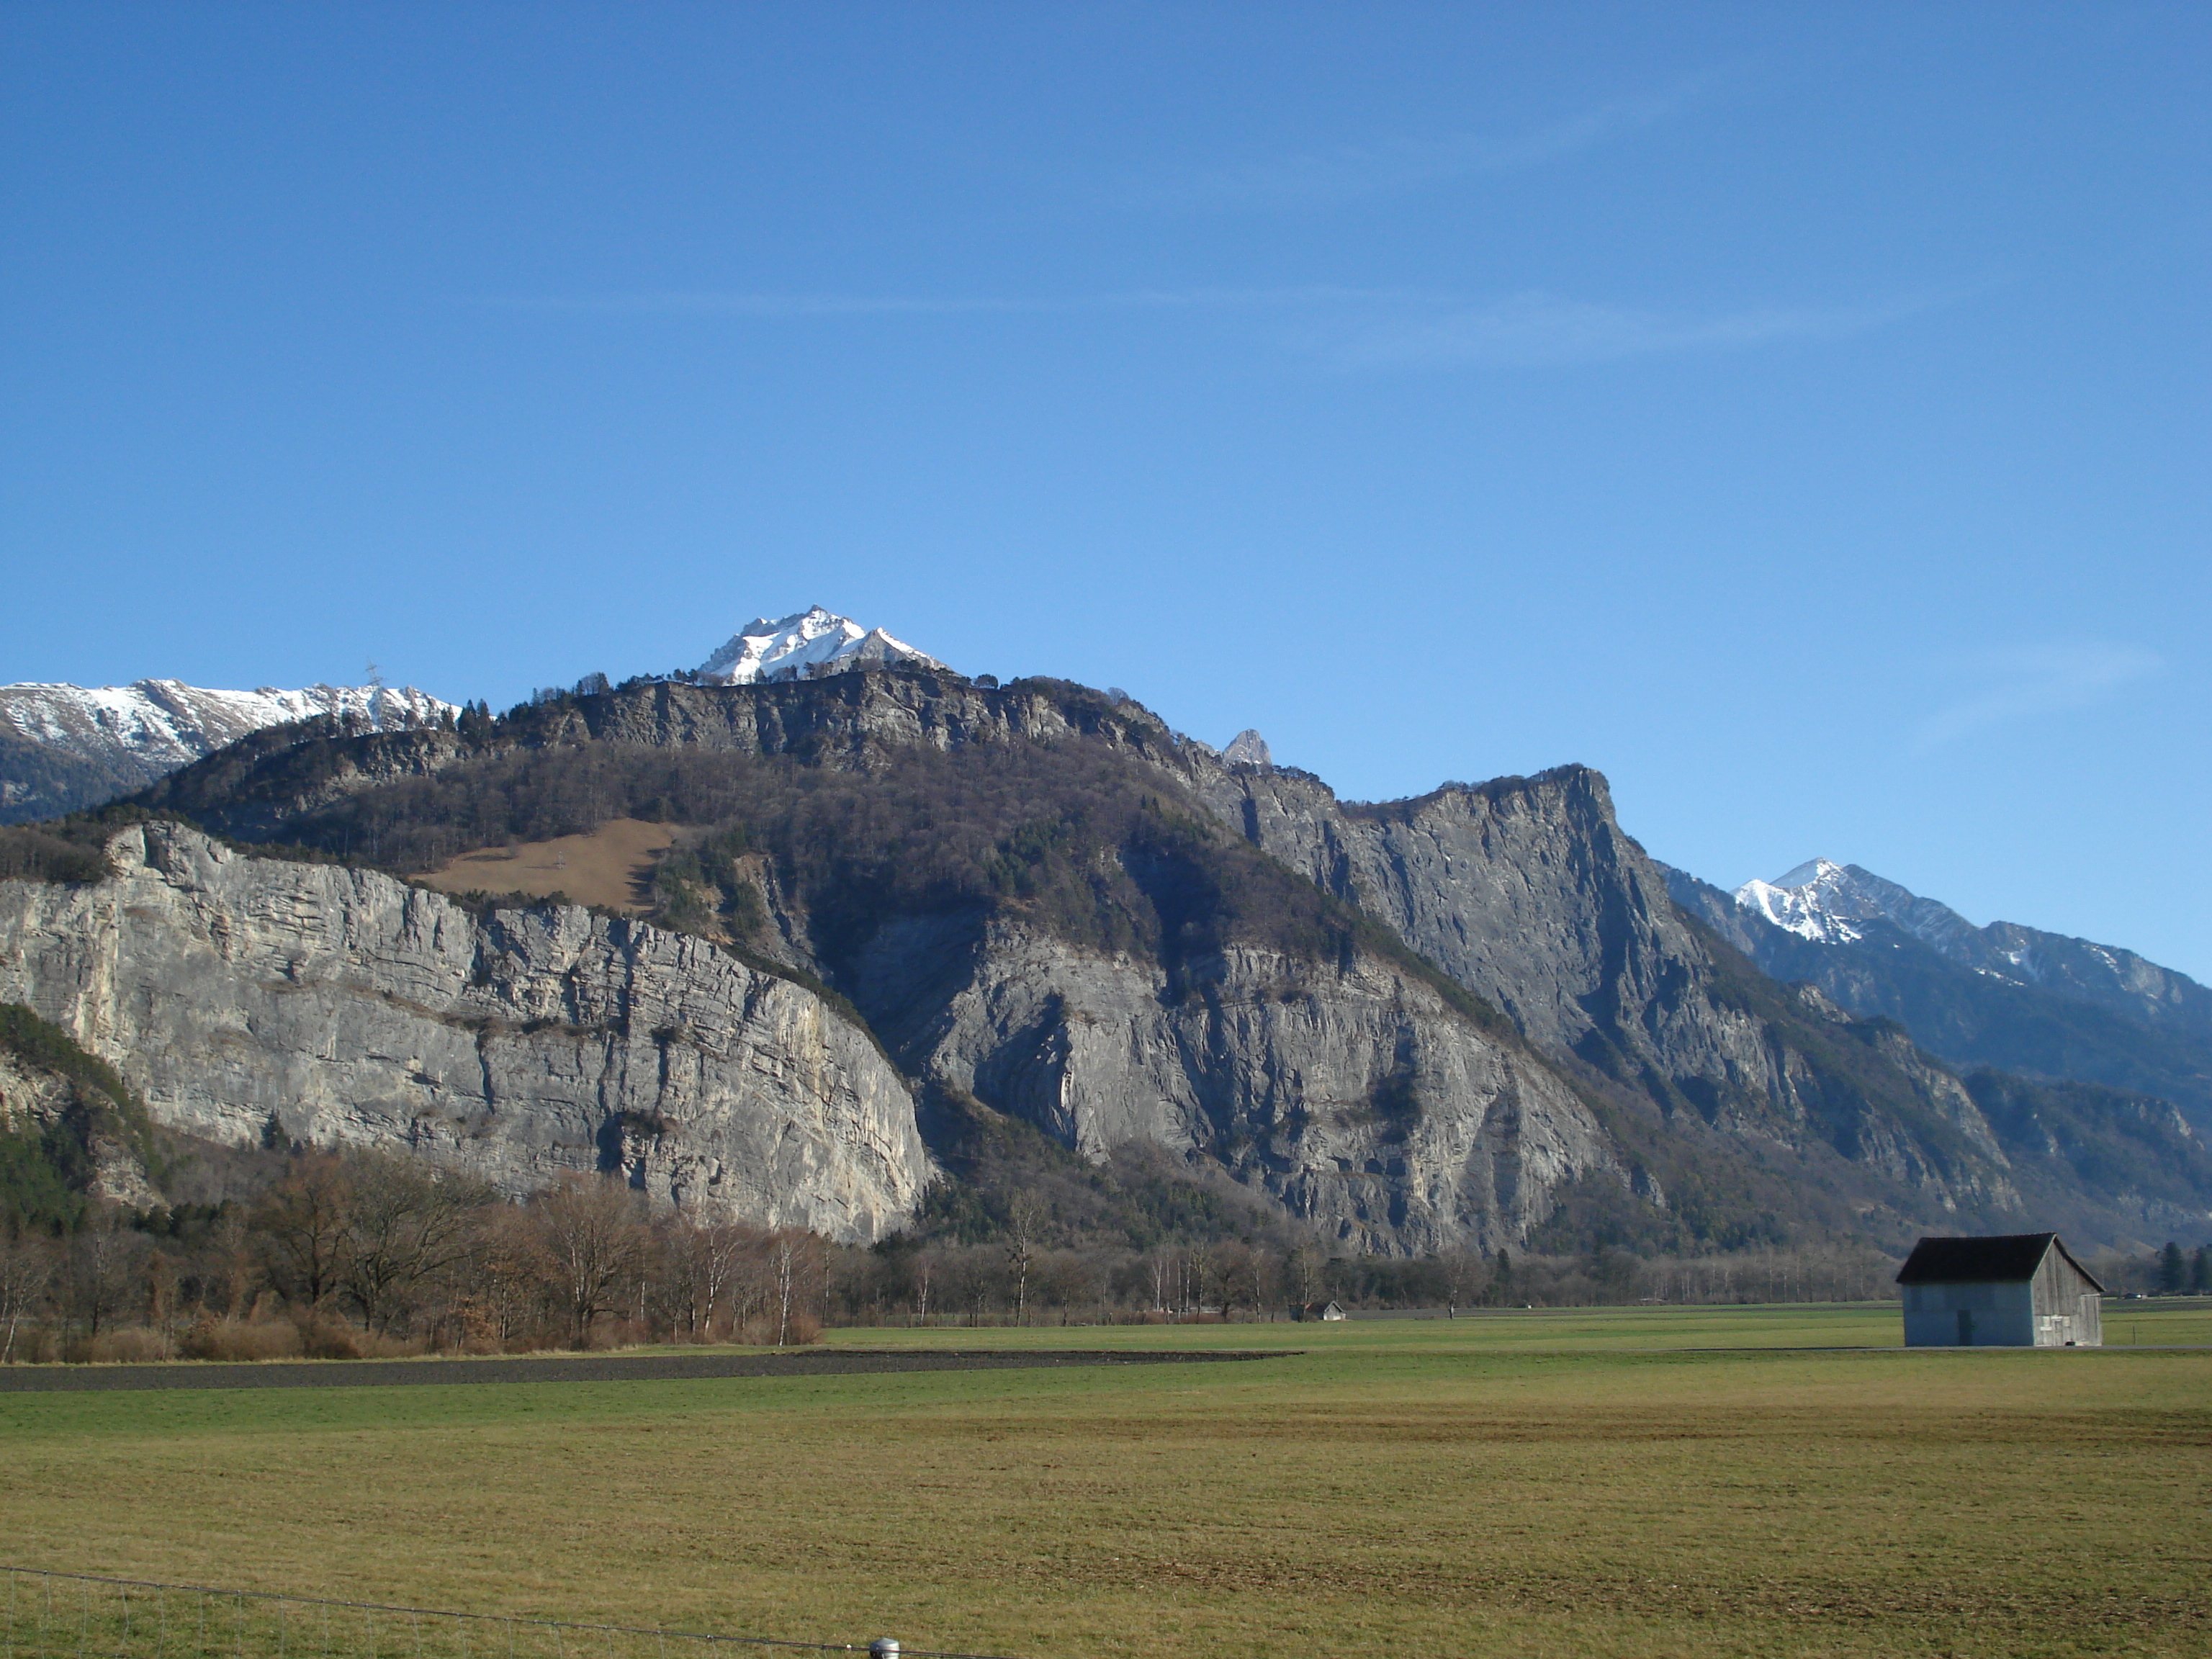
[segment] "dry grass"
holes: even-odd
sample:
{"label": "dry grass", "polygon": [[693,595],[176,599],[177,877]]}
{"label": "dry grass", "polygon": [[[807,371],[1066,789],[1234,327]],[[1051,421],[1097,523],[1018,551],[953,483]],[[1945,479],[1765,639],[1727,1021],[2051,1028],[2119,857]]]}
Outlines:
{"label": "dry grass", "polygon": [[522,893],[537,898],[562,895],[574,902],[635,913],[643,908],[642,884],[657,856],[674,842],[679,832],[672,825],[617,817],[590,834],[462,853],[434,872],[412,878],[444,892]]}
{"label": "dry grass", "polygon": [[[1146,1342],[1303,1340],[1310,1353],[1249,1364],[734,1381],[0,1397],[9,1459],[0,1554],[21,1563],[500,1611],[555,1613],[842,1642],[887,1632],[917,1647],[1018,1654],[1936,1655],[2197,1654],[2212,1647],[2206,1468],[2212,1445],[2212,1352],[1607,1352],[1589,1331],[1549,1351],[1486,1342],[1501,1322],[1389,1325],[1147,1331]],[[978,1334],[994,1342],[1058,1340],[1035,1332]]]}

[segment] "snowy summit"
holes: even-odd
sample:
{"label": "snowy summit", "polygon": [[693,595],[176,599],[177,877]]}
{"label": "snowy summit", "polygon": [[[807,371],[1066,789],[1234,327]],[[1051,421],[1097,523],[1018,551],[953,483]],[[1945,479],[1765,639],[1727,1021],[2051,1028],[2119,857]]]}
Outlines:
{"label": "snowy summit", "polygon": [[0,729],[88,760],[135,763],[150,778],[202,757],[255,730],[322,715],[353,715],[374,730],[431,723],[458,708],[410,687],[316,685],[301,690],[210,690],[172,679],[148,678],[121,687],[30,683],[0,685]]}
{"label": "snowy summit", "polygon": [[1850,923],[1862,916],[1845,868],[1816,857],[1769,882],[1753,878],[1735,891],[1735,902],[1757,913],[1773,924],[1808,939],[1825,943],[1849,943],[1862,936]]}
{"label": "snowy summit", "polygon": [[1736,902],[1789,932],[1819,944],[1850,944],[1864,937],[1868,922],[1889,921],[1947,955],[1957,954],[1962,939],[1977,932],[1971,923],[1940,902],[1926,899],[1856,866],[1841,866],[1824,859],[1814,859],[1770,882],[1753,879],[1734,894]]}
{"label": "snowy summit", "polygon": [[817,605],[778,620],[756,619],[709,657],[698,671],[702,679],[712,684],[733,684],[805,678],[896,662],[939,669],[945,665],[878,629],[869,629]]}

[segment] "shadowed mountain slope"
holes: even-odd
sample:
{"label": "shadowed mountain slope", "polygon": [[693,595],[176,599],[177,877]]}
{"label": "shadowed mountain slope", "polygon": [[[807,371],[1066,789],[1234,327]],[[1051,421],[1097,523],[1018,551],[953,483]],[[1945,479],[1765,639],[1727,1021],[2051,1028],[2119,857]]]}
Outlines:
{"label": "shadowed mountain slope", "polygon": [[[1786,930],[1695,877],[1669,870],[1668,888],[1682,908],[1727,939],[1770,976],[1817,984],[1833,1001],[1863,1017],[1895,1018],[1924,1047],[1954,1067],[1996,1069],[2047,1080],[2072,1080],[2161,1097],[2179,1106],[2200,1134],[2212,1129],[2212,1042],[2198,1034],[2191,993],[2203,988],[2166,969],[2130,975],[2139,992],[2128,992],[2110,975],[2081,992],[2081,976],[2054,973],[2038,982],[2021,976],[2015,963],[2005,973],[1948,954],[1898,922],[1879,914],[1853,919],[1850,938],[1813,939]],[[1977,945],[2009,923],[1973,931]],[[2104,949],[2068,940],[2083,954]]]}

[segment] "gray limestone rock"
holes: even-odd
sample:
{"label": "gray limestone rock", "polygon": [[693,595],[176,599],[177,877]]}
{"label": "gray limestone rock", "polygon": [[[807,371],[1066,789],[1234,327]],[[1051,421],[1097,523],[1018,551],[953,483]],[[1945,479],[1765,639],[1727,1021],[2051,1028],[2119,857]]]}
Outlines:
{"label": "gray limestone rock", "polygon": [[1250,765],[1264,769],[1273,765],[1268,746],[1260,732],[1255,729],[1247,728],[1238,733],[1221,753],[1221,761],[1229,765]]}
{"label": "gray limestone rock", "polygon": [[446,898],[371,872],[244,856],[188,830],[157,823],[129,830],[110,845],[118,876],[85,887],[0,882],[0,1000],[25,1003],[116,1066],[160,1121],[221,1140],[258,1137],[273,1115],[288,1135],[321,1143],[406,1147],[520,1194],[574,1170],[618,1170],[658,1200],[767,1224],[805,1225],[842,1240],[880,1237],[910,1214],[932,1171],[906,1085],[867,1036],[807,989],[701,940],[568,906],[501,911],[482,919]]}
{"label": "gray limestone rock", "polygon": [[1583,1101],[1533,1054],[1485,1035],[1428,985],[1371,957],[1328,964],[1243,947],[1221,952],[1176,988],[1154,961],[1087,953],[1025,927],[981,920],[886,930],[872,947],[860,993],[865,1006],[906,1010],[885,1033],[910,1070],[941,1079],[1095,1158],[1125,1143],[1146,1142],[1211,1162],[1359,1249],[1399,1254],[1516,1243],[1550,1217],[1559,1188],[1587,1176],[1632,1186],[1613,1141]]}

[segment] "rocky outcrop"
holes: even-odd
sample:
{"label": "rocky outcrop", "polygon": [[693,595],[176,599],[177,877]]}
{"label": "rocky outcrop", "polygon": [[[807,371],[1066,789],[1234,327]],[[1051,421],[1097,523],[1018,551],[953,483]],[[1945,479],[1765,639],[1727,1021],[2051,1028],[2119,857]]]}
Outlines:
{"label": "rocky outcrop", "polygon": [[806,1225],[837,1238],[870,1240],[896,1228],[914,1208],[931,1173],[906,1085],[866,1035],[810,990],[698,939],[562,905],[477,916],[442,896],[364,870],[246,857],[189,830],[158,823],[132,829],[110,844],[117,876],[87,886],[0,882],[0,1001],[21,1001],[116,1066],[159,1121],[222,1140],[260,1137],[272,1121],[287,1138],[404,1147],[522,1194],[569,1170],[617,1170],[659,1199],[760,1222]]}
{"label": "rocky outcrop", "polygon": [[908,1069],[951,1084],[1094,1158],[1126,1142],[1146,1142],[1217,1165],[1355,1249],[1391,1254],[1517,1244],[1551,1216],[1559,1188],[1586,1177],[1612,1182],[1626,1196],[1632,1178],[1590,1109],[1534,1054],[1486,1036],[1430,986],[1372,957],[1328,964],[1273,951],[1231,947],[1172,980],[1155,961],[1089,952],[1004,919],[969,916],[913,920],[877,935],[853,988]]}
{"label": "rocky outcrop", "polygon": [[[611,1169],[672,1203],[867,1240],[895,1229],[917,1205],[930,1171],[908,1089],[868,1036],[807,989],[702,940],[562,905],[476,915],[447,899],[370,872],[246,856],[181,827],[150,823],[110,843],[115,877],[91,885],[0,883],[0,1000],[21,1000],[118,1067],[161,1122],[206,1137],[404,1146],[520,1194],[569,1170]],[[1396,1252],[1516,1243],[1550,1215],[1558,1188],[1584,1177],[1631,1181],[1604,1131],[1574,1093],[1529,1053],[1486,1036],[1427,984],[1371,958],[1324,967],[1279,954],[1233,949],[1171,981],[1155,961],[1097,956],[1014,924],[957,918],[909,921],[878,936],[859,986],[909,1071],[964,1090],[1092,1155],[1140,1140],[1212,1162],[1358,1249]]]}
{"label": "rocky outcrop", "polygon": [[1325,889],[1384,922],[1462,984],[1504,1010],[1534,1045],[1650,1098],[1665,1116],[1692,1118],[1736,1139],[1828,1150],[1937,1212],[2008,1213],[2021,1203],[2002,1152],[1966,1090],[1902,1039],[1860,1027],[1829,1003],[1807,1001],[1762,979],[1676,909],[1662,869],[1619,828],[1603,777],[1583,766],[1477,786],[1450,785],[1422,798],[1381,805],[1346,804],[1307,774],[1197,766],[1191,781],[1217,817]]}
{"label": "rocky outcrop", "polygon": [[115,1104],[95,1090],[59,1071],[0,1048],[0,1133],[61,1135],[81,1147],[90,1172],[85,1194],[96,1200],[143,1209],[161,1202],[161,1195],[149,1179],[144,1160],[118,1119]]}

